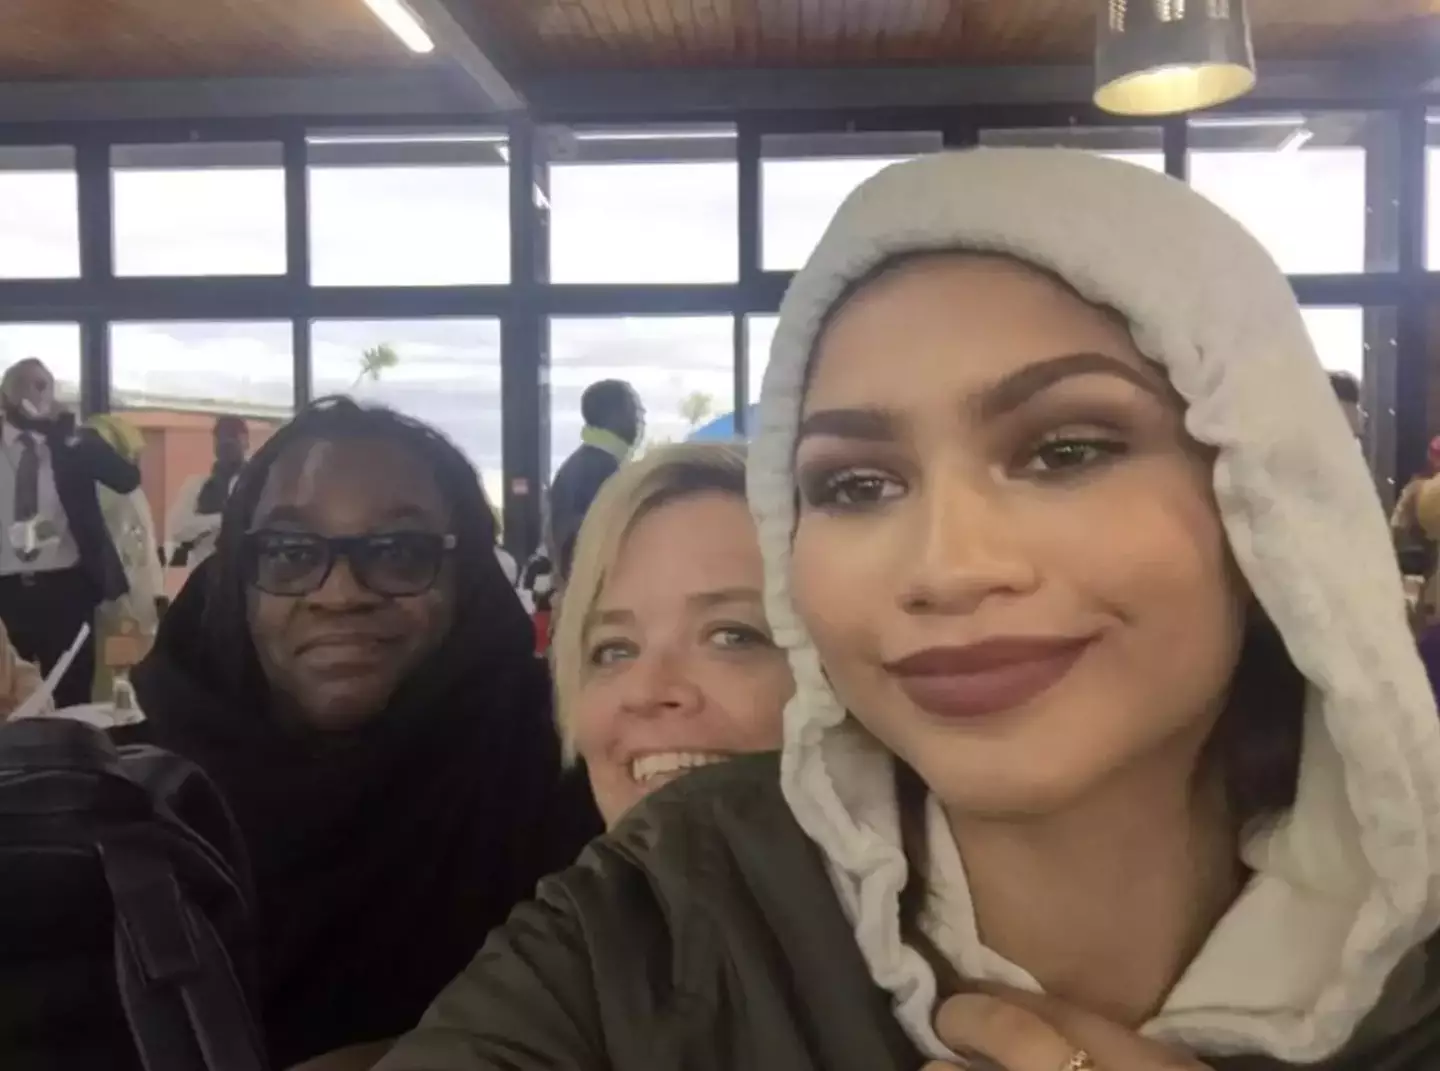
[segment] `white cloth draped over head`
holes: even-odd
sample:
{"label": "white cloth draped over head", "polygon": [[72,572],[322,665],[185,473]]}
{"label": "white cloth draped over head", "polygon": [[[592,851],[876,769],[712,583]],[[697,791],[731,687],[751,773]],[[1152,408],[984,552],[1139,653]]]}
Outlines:
{"label": "white cloth draped over head", "polygon": [[[950,1057],[931,1027],[936,979],[923,958],[900,939],[898,897],[906,876],[894,797],[892,760],[845,712],[832,693],[787,589],[796,504],[791,467],[806,368],[823,318],[851,285],[895,255],[934,249],[1005,253],[1055,273],[1086,298],[1125,316],[1139,351],[1162,366],[1187,407],[1186,428],[1197,441],[1216,447],[1214,487],[1233,555],[1309,685],[1298,802],[1279,822],[1250,836],[1242,852],[1255,875],[1144,1033],[1208,1053],[1260,1052],[1294,1064],[1318,1061],[1345,1044],[1403,957],[1440,925],[1440,720],[1407,627],[1401,582],[1374,487],[1320,365],[1287,281],[1265,251],[1239,224],[1182,183],[1127,163],[1062,150],[982,149],[928,157],[885,170],[853,192],[786,295],[764,383],[758,431],[750,456],[749,493],[766,559],[768,618],[789,654],[798,689],[786,712],[781,785],[798,821],[827,856],[835,886],[876,983],[892,994],[899,1020],[928,1057]],[[962,914],[937,941],[966,977],[1035,984],[979,942],[958,858],[943,902]]]}

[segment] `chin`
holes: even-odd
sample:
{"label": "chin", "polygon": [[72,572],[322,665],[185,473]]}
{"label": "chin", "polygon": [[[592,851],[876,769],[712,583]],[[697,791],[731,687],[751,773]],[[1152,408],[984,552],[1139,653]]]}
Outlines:
{"label": "chin", "polygon": [[363,694],[357,693],[318,695],[306,704],[306,720],[312,728],[324,732],[342,732],[354,729],[373,720],[382,713],[383,705],[373,694],[367,692]]}
{"label": "chin", "polygon": [[903,749],[917,774],[952,816],[997,819],[1034,819],[1063,812],[1107,782],[1112,771],[1100,755],[1086,754],[1082,742],[1061,736],[1045,744],[1022,737],[1009,741],[918,740]]}

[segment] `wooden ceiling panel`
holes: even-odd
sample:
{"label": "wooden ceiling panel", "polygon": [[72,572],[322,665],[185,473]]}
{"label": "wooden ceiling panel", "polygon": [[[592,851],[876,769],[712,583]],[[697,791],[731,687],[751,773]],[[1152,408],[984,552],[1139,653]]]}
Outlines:
{"label": "wooden ceiling panel", "polygon": [[414,56],[378,22],[361,0],[0,0],[0,80],[217,77],[339,73],[412,66],[429,61]]}
{"label": "wooden ceiling panel", "polygon": [[[582,68],[751,67],[933,63],[1014,64],[1084,61],[1091,54],[1095,0],[453,0],[485,11],[506,25],[507,49],[520,58],[524,73]],[[1440,0],[1250,0],[1258,52],[1288,58],[1320,57],[1386,47],[1409,39],[1423,23],[1440,19]]]}

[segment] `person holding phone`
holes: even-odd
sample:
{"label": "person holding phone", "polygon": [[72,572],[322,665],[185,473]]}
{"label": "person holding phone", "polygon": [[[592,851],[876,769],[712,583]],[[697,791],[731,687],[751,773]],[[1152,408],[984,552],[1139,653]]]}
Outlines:
{"label": "person holding phone", "polygon": [[[41,360],[29,357],[11,366],[0,380],[0,616],[19,655],[48,673],[85,624],[92,622],[99,604],[124,596],[129,589],[121,559],[107,528],[96,491],[97,484],[126,495],[140,486],[141,472],[92,429],[78,426],[74,415],[56,403],[54,377]],[[61,708],[88,703],[94,674],[95,647],[89,637],[55,690],[56,705]]]}

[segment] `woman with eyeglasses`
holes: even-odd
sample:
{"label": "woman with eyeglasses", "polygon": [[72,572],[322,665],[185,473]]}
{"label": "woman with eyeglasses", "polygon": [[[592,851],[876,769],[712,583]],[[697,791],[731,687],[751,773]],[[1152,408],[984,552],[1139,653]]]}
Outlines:
{"label": "woman with eyeglasses", "polygon": [[219,783],[245,835],[255,887],[261,1011],[273,1065],[281,1069],[326,1052],[391,1039],[407,1029],[541,875],[569,862],[600,824],[583,786],[564,782],[546,667],[534,657],[531,627],[494,554],[494,520],[472,466],[450,442],[422,423],[342,398],[317,402],[271,438],[245,467],[225,508],[215,555],[198,568],[163,621],[154,651],[133,673],[147,741],[195,760]]}

